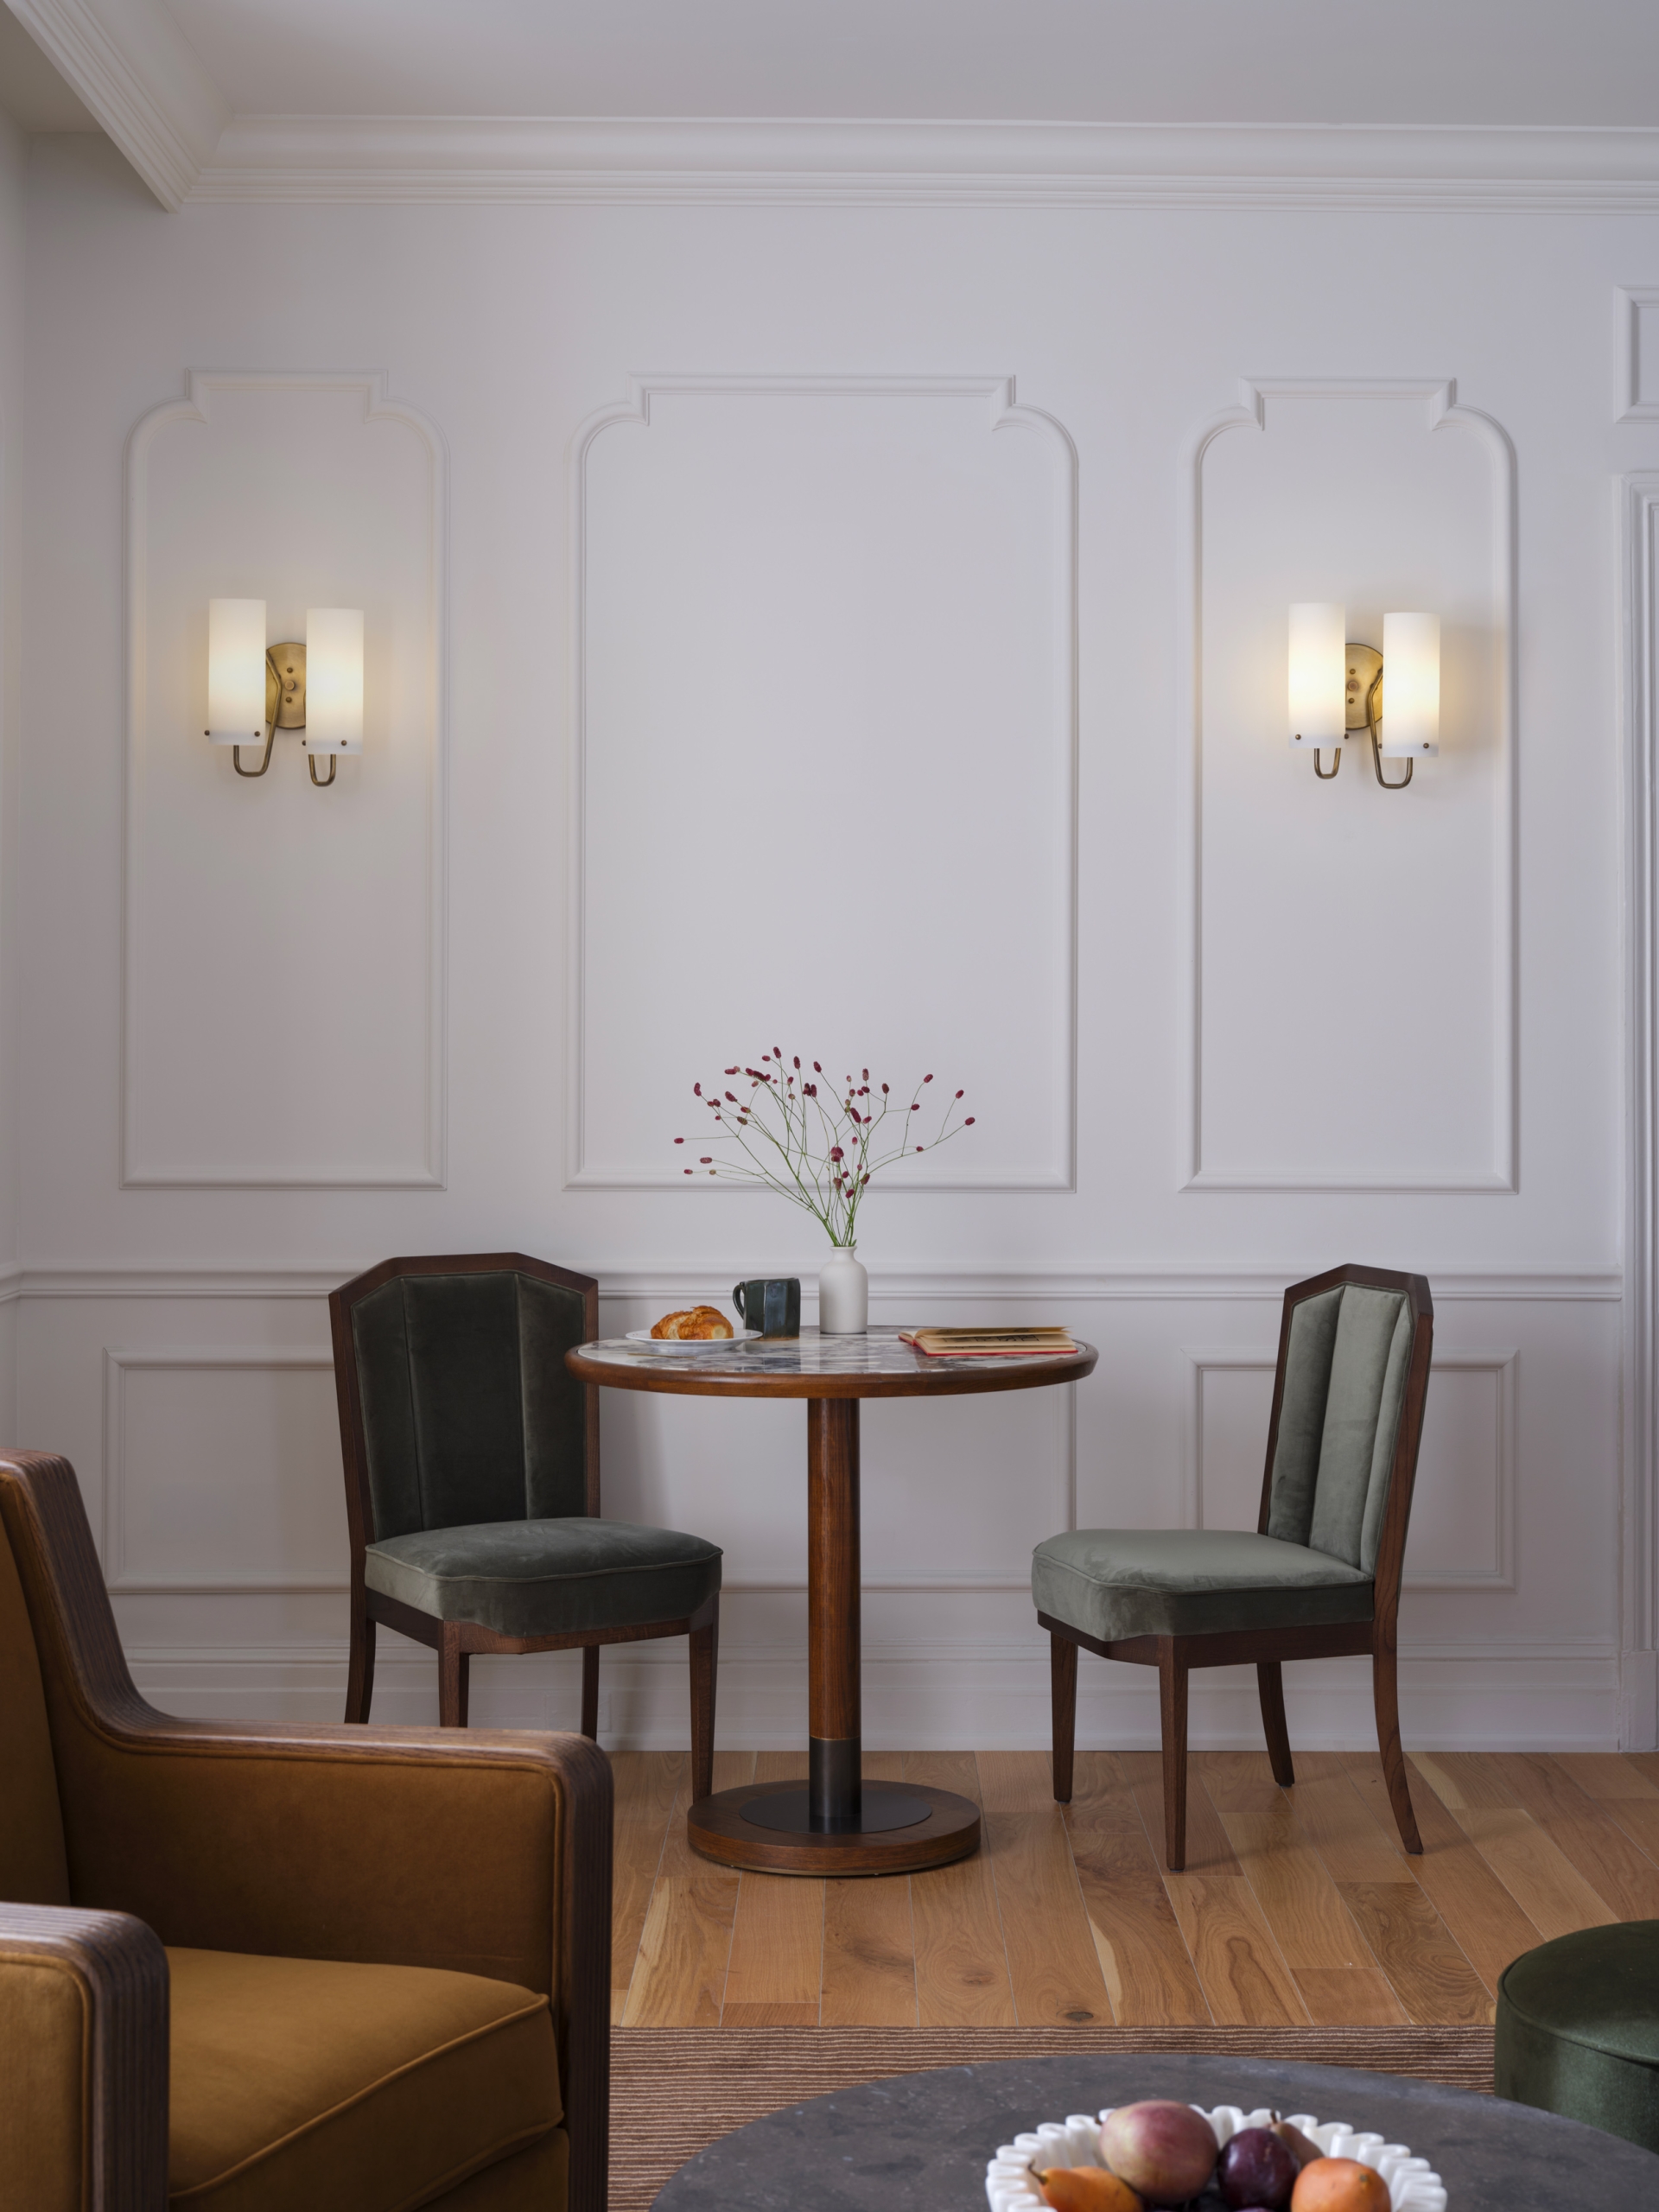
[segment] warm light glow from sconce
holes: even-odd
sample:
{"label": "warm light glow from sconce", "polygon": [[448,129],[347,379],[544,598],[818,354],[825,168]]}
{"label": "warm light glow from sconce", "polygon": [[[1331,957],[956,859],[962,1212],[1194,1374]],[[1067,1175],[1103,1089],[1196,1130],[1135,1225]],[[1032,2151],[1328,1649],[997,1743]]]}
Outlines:
{"label": "warm light glow from sconce", "polygon": [[364,614],[359,609],[311,608],[306,613],[306,675],[307,706],[304,745],[309,753],[359,753],[362,750],[364,684]]}
{"label": "warm light glow from sconce", "polygon": [[1385,757],[1435,756],[1439,750],[1440,632],[1440,617],[1430,613],[1385,613],[1382,648],[1383,670],[1382,714],[1379,729],[1380,750]]}
{"label": "warm light glow from sconce", "polygon": [[1294,748],[1315,750],[1339,746],[1345,741],[1345,607],[1332,603],[1294,603],[1289,607],[1288,721],[1290,745]]}
{"label": "warm light glow from sconce", "polygon": [[215,598],[208,601],[208,645],[207,734],[214,744],[248,746],[266,742],[266,602],[263,600]]}

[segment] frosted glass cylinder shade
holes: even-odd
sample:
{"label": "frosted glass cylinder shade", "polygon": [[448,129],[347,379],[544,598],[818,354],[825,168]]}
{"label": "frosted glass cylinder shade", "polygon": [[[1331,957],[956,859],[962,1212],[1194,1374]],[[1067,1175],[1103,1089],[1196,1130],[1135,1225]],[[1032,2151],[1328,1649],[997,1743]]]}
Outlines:
{"label": "frosted glass cylinder shade", "polygon": [[224,745],[264,745],[266,736],[266,602],[262,600],[216,598],[208,601],[207,735],[213,743]]}
{"label": "frosted glass cylinder shade", "polygon": [[1289,741],[1293,748],[1329,748],[1346,741],[1345,684],[1345,607],[1330,603],[1293,603],[1289,609],[1288,709]]}
{"label": "frosted glass cylinder shade", "polygon": [[1383,711],[1379,730],[1380,751],[1387,757],[1435,756],[1439,750],[1440,623],[1436,614],[1416,612],[1383,614]]}
{"label": "frosted glass cylinder shade", "polygon": [[312,753],[360,753],[362,748],[364,683],[364,615],[360,609],[310,608],[306,613],[306,723],[303,746]]}

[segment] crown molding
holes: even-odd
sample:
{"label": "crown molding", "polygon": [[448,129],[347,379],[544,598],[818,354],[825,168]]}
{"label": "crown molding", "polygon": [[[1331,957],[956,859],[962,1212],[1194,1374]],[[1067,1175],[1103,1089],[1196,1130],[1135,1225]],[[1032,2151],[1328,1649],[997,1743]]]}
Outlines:
{"label": "crown molding", "polygon": [[7,0],[7,4],[162,204],[169,213],[179,209],[232,118],[228,105],[162,0]]}
{"label": "crown molding", "polygon": [[[665,118],[235,116],[188,192],[193,200],[582,202],[738,201],[1300,208],[1485,209],[1620,212],[1659,211],[1659,130],[1648,129],[1066,124]],[[25,0],[17,12],[39,12],[48,0]],[[54,8],[84,7],[86,0],[49,0]]]}

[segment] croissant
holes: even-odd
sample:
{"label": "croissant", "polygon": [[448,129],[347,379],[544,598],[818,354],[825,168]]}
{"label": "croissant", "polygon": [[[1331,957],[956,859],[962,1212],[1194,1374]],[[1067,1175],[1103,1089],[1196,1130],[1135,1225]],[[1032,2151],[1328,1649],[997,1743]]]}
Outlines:
{"label": "croissant", "polygon": [[665,1315],[650,1331],[653,1338],[670,1340],[709,1340],[733,1338],[735,1332],[718,1309],[704,1304],[692,1309],[682,1309]]}

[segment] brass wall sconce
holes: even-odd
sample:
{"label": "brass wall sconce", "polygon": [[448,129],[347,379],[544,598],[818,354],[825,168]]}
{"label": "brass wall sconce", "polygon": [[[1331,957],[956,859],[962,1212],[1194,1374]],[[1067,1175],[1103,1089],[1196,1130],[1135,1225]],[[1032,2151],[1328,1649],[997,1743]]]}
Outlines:
{"label": "brass wall sconce", "polygon": [[[208,727],[204,733],[213,744],[232,746],[236,774],[252,779],[266,774],[277,730],[302,730],[310,781],[321,789],[334,783],[340,753],[362,752],[364,614],[358,609],[315,608],[306,611],[306,640],[265,645],[266,604],[264,601],[214,599],[208,608]],[[245,767],[240,760],[241,747],[264,743],[259,766]],[[328,774],[318,777],[315,762],[320,753],[329,757]]]}
{"label": "brass wall sconce", "polygon": [[[1368,732],[1376,781],[1385,791],[1402,790],[1410,783],[1416,757],[1438,755],[1440,704],[1440,619],[1424,612],[1385,613],[1382,651],[1345,638],[1345,607],[1337,603],[1296,603],[1289,608],[1288,710],[1291,747],[1313,752],[1316,776],[1321,780],[1335,779],[1349,732]],[[1382,758],[1405,758],[1405,776],[1391,783],[1382,772]],[[1329,747],[1335,755],[1331,771],[1319,766],[1319,752]],[[1389,669],[1388,713],[1384,713],[1383,672]]]}

